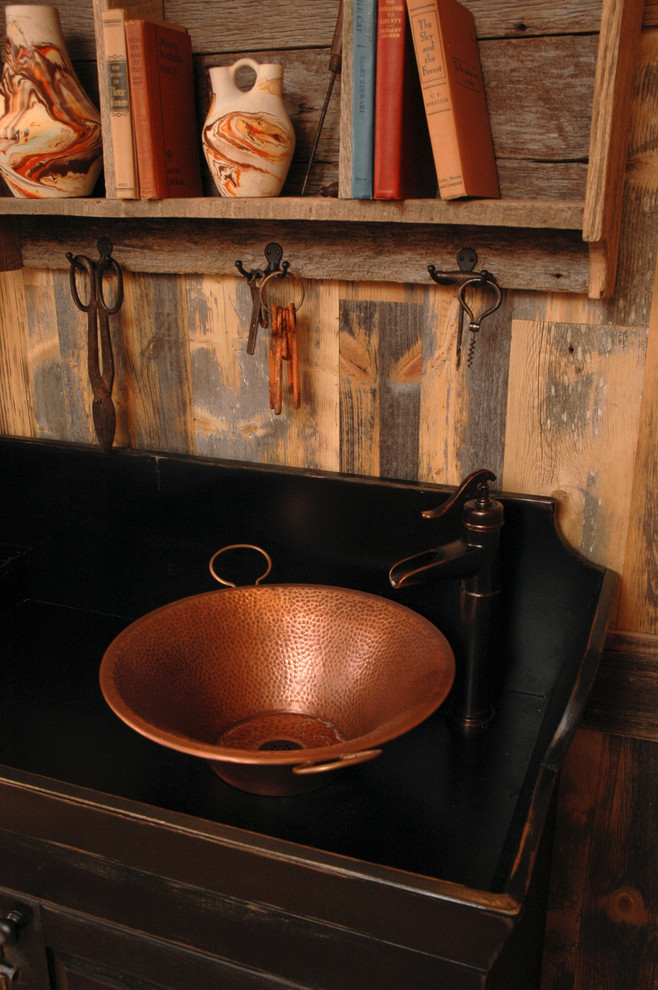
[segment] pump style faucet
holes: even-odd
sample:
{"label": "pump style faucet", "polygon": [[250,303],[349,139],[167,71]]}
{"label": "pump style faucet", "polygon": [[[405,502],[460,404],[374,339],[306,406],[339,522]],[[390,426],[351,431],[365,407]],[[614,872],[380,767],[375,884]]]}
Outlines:
{"label": "pump style faucet", "polygon": [[460,578],[458,642],[453,643],[456,659],[456,676],[450,699],[451,710],[454,717],[466,727],[484,726],[493,716],[493,671],[497,664],[495,643],[500,589],[498,574],[498,552],[500,532],[504,522],[503,504],[490,496],[488,483],[497,477],[489,470],[478,470],[465,479],[459,488],[442,506],[422,512],[423,518],[442,520],[450,541],[442,545],[401,560],[390,569],[389,580],[394,589],[435,580]]}

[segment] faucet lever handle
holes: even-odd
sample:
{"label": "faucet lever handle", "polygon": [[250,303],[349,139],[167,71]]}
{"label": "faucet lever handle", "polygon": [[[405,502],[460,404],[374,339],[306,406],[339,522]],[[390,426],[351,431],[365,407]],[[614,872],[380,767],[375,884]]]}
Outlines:
{"label": "faucet lever handle", "polygon": [[470,474],[448,500],[436,508],[423,511],[422,517],[428,519],[435,519],[440,518],[449,523],[461,524],[462,512],[465,503],[470,499],[478,495],[483,489],[487,490],[488,482],[496,480],[496,475],[488,469],[481,469]]}

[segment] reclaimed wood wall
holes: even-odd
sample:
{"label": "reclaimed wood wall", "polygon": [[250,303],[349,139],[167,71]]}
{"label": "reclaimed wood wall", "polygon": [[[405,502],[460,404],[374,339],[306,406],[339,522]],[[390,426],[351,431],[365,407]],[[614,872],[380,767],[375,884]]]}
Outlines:
{"label": "reclaimed wood wall", "polygon": [[[658,573],[656,508],[658,392],[658,3],[648,1],[634,81],[617,291],[605,302],[579,295],[507,291],[499,312],[483,323],[471,366],[454,362],[459,310],[454,289],[428,285],[307,281],[299,321],[303,407],[276,416],[269,410],[267,340],[262,331],[253,357],[245,352],[252,297],[242,276],[125,273],[125,305],[112,324],[116,355],[117,444],[129,447],[378,476],[455,484],[475,467],[490,467],[505,490],[553,495],[558,501],[561,530],[575,550],[620,572],[620,592],[613,620],[617,635],[595,692],[588,728],[579,733],[564,772],[544,990],[646,990],[655,985],[656,859],[649,813],[658,731],[653,707],[658,677]],[[86,369],[85,318],[72,305],[64,260],[0,275],[0,431],[7,434],[95,444]],[[552,76],[538,78],[541,127],[550,130],[566,120],[584,149],[569,162],[532,161],[521,132],[498,133],[502,179],[510,196],[531,183],[569,198],[582,197],[588,124],[579,95],[569,113],[572,55],[591,64],[599,6],[592,0],[566,0],[519,14],[518,2],[497,4],[495,26],[483,8],[480,34],[506,34],[505,45],[526,36],[549,52]],[[294,21],[281,17],[280,4],[245,2],[240,17],[220,29],[210,16],[192,34],[225,54],[248,48],[262,59],[260,36],[283,55],[299,93],[310,78],[325,78],[326,48],[333,31],[334,9],[328,3],[299,4]],[[333,100],[320,150],[313,188],[336,179],[338,100]],[[63,2],[83,59],[90,59],[91,11]],[[301,148],[309,146],[319,106],[300,97],[295,118]],[[186,22],[184,0],[167,0],[168,19]],[[548,31],[562,32],[571,55],[558,58]],[[94,242],[70,244],[73,253],[93,253]],[[495,251],[478,260],[495,273]],[[79,69],[93,91],[91,65]],[[303,258],[293,258],[290,269],[303,271]],[[38,218],[24,228],[38,233]],[[290,181],[299,181],[299,161]]]}

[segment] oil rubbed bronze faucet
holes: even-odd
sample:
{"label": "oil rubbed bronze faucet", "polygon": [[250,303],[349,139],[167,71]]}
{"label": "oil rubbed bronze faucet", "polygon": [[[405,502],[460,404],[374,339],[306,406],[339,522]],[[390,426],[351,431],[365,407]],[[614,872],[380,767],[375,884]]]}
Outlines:
{"label": "oil rubbed bronze faucet", "polygon": [[450,708],[454,717],[465,727],[485,726],[494,715],[493,700],[493,670],[496,666],[496,641],[500,584],[498,574],[498,554],[500,531],[504,522],[503,503],[491,498],[488,484],[497,477],[489,470],[478,470],[465,479],[457,491],[440,507],[422,512],[423,519],[441,519],[449,542],[399,561],[389,571],[389,581],[395,589],[414,584],[459,578],[459,614],[457,642],[452,643],[456,658],[456,676],[450,699]]}

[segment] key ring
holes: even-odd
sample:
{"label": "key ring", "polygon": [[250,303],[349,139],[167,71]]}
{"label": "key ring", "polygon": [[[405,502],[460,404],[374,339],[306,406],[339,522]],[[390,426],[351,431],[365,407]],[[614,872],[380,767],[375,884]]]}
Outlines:
{"label": "key ring", "polygon": [[[305,297],[305,290],[302,280],[296,275],[289,271],[273,271],[263,278],[258,288],[261,304],[266,311],[271,315],[273,302],[271,299],[268,306],[266,288],[273,278],[278,277],[280,280],[291,279],[295,282],[295,286],[298,291],[299,297],[299,302],[292,302],[296,313],[301,307]],[[288,302],[280,305],[287,305],[292,300],[288,300]]]}

